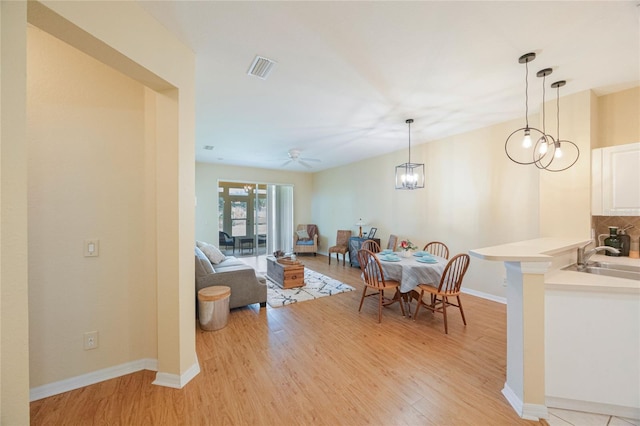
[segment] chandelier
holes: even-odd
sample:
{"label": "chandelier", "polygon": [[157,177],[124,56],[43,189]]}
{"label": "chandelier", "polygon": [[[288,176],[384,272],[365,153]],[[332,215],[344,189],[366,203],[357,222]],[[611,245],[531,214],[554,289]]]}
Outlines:
{"label": "chandelier", "polygon": [[425,179],[424,170],[424,163],[411,163],[411,156],[410,127],[414,120],[412,119],[407,119],[406,122],[408,124],[409,134],[409,149],[408,162],[395,167],[395,189],[411,190],[416,189],[424,188]]}

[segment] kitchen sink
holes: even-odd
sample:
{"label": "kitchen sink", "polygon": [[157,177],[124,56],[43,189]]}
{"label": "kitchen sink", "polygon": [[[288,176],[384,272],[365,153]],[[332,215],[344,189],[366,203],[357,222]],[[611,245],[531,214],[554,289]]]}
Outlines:
{"label": "kitchen sink", "polygon": [[582,270],[578,270],[577,263],[564,268],[562,270],[568,270],[613,277],[636,280],[640,280],[640,267],[631,265],[626,265],[604,262],[592,262]]}

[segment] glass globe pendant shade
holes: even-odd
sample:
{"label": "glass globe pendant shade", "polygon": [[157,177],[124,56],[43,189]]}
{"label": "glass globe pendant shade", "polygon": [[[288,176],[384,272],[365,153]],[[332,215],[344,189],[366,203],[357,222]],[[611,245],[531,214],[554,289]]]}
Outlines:
{"label": "glass globe pendant shade", "polygon": [[522,147],[525,149],[527,149],[531,147],[532,146],[532,142],[530,134],[530,129],[525,129],[524,133],[524,137],[522,143]]}

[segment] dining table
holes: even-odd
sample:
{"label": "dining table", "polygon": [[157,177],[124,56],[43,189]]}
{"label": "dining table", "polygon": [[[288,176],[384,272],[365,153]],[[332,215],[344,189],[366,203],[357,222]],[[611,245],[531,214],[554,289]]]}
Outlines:
{"label": "dining table", "polygon": [[[386,253],[379,253],[376,255],[380,261],[383,275],[386,279],[396,281],[400,283],[399,292],[394,298],[401,296],[410,318],[410,303],[412,291],[416,289],[419,284],[425,284],[437,287],[447,264],[448,260],[444,258],[428,254],[426,257],[430,258],[432,263],[428,263],[418,260],[426,256],[419,256],[424,252],[417,252],[405,257],[402,252],[395,252],[398,256],[392,260],[388,257]],[[417,297],[416,293],[413,297]]]}

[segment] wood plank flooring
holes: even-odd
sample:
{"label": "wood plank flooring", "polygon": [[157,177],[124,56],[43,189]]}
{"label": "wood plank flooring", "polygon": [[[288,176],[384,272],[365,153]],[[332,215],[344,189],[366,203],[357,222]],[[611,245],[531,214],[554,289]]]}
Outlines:
{"label": "wood plank flooring", "polygon": [[[450,310],[449,335],[444,334],[441,316],[423,310],[416,321],[402,317],[398,303],[384,309],[382,324],[377,324],[377,301],[368,297],[360,314],[358,308],[362,287],[358,269],[333,262],[330,266],[326,256],[300,256],[305,266],[356,287],[356,291],[274,309],[269,307],[260,309],[258,305],[232,310],[227,328],[206,333],[197,328],[196,342],[201,371],[185,388],[178,390],[152,385],[156,372],[142,371],[31,403],[31,425],[44,425],[370,425],[535,425],[548,423],[527,421],[519,418],[501,394],[506,372],[506,306],[467,295],[462,296],[468,325],[464,327],[458,311]],[[263,269],[260,259],[256,266]]]}

